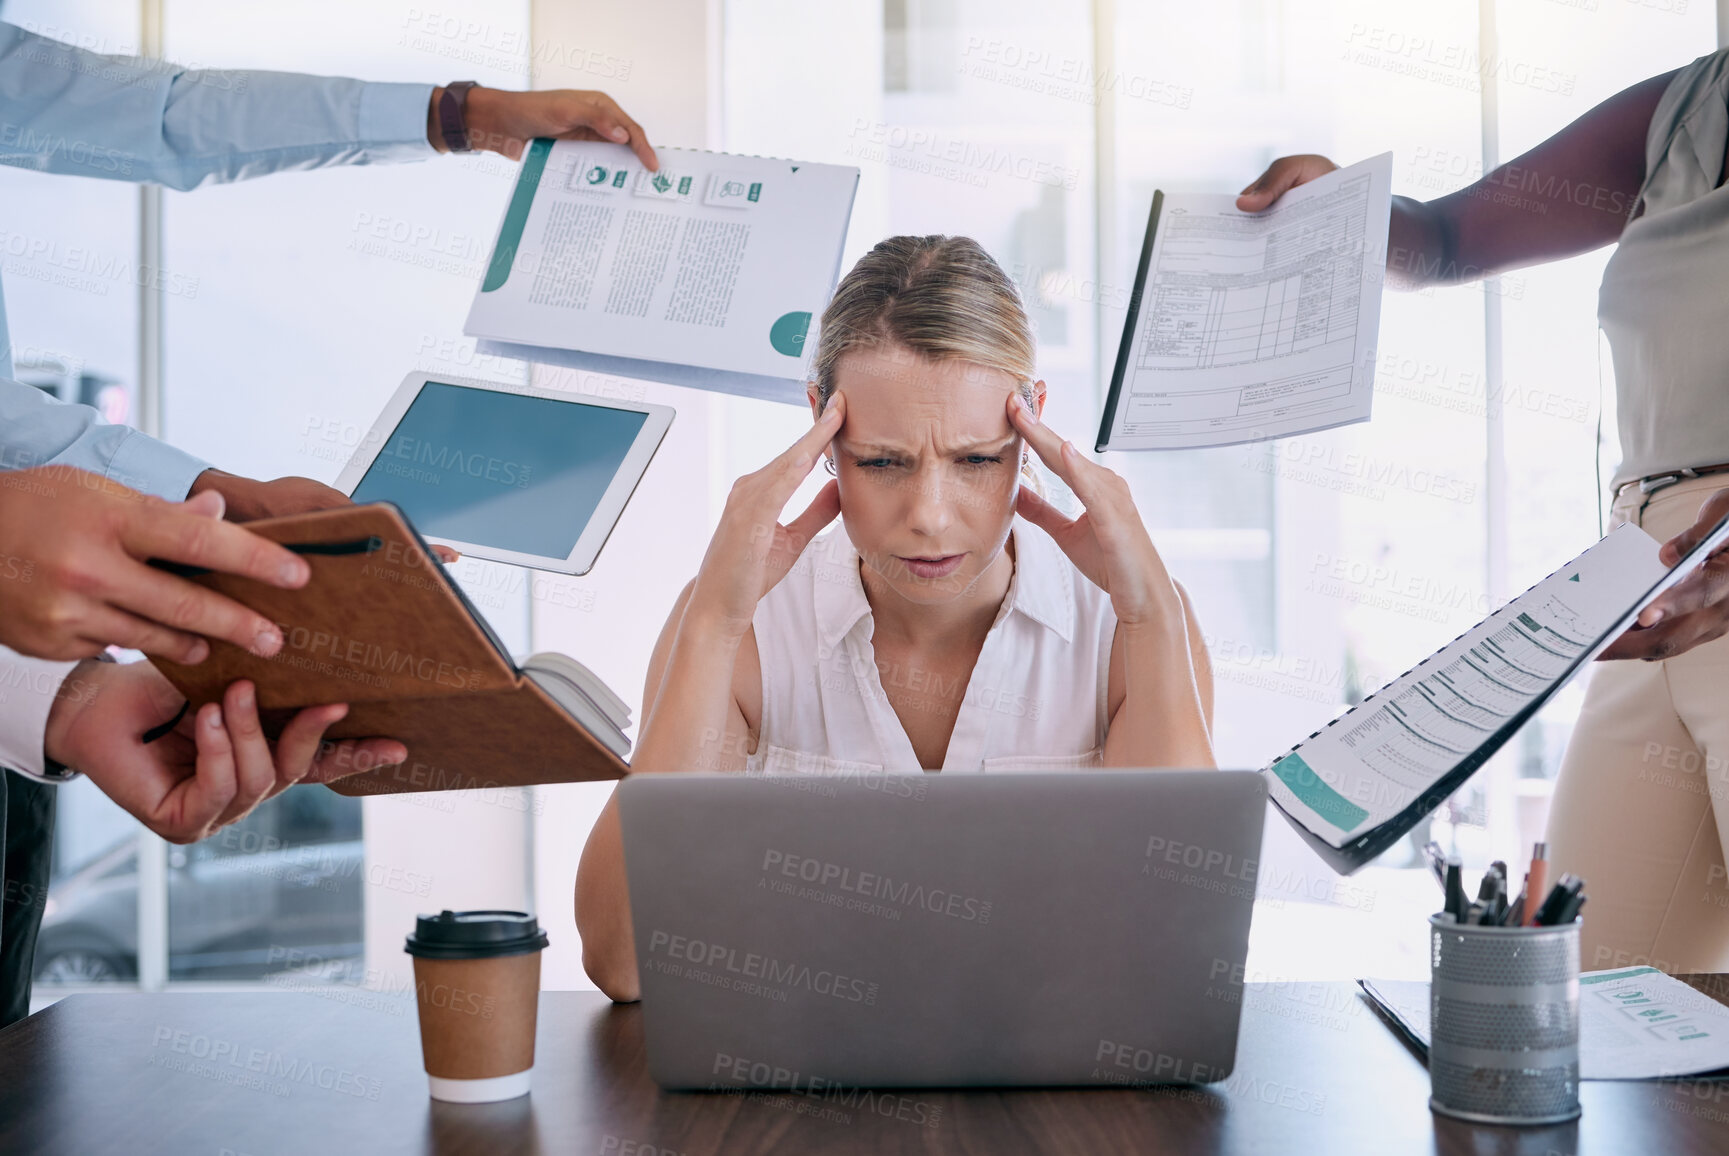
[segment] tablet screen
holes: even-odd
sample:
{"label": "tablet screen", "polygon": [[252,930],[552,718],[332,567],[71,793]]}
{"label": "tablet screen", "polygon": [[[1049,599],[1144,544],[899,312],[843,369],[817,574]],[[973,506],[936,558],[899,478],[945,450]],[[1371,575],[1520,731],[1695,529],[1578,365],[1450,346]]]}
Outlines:
{"label": "tablet screen", "polygon": [[570,555],[647,418],[643,413],[575,402],[471,388],[429,381],[423,386],[353,492],[354,502],[391,501],[400,507],[419,531],[428,535],[545,557],[560,558]]}

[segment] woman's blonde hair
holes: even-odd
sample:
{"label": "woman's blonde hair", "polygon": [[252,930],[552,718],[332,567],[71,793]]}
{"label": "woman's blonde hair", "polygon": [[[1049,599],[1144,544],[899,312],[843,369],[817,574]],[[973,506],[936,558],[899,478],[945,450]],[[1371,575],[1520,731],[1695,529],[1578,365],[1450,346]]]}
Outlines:
{"label": "woman's blonde hair", "polygon": [[1009,375],[1030,406],[1034,400],[1035,346],[1030,325],[1015,284],[973,238],[941,235],[905,236],[886,238],[860,259],[839,284],[822,318],[811,375],[821,411],[835,390],[838,362],[851,351],[901,349],[933,361],[957,359]]}

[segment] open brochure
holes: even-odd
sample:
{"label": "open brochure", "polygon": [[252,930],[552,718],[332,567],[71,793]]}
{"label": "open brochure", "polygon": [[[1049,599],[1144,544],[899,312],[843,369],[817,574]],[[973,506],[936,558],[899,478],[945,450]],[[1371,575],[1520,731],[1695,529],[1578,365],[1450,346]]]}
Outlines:
{"label": "open brochure", "polygon": [[528,147],[492,253],[464,328],[487,353],[804,405],[804,385],[816,324],[835,287],[859,173],[857,168],[674,148],[658,149],[661,170],[649,173],[627,145],[538,139]]}
{"label": "open brochure", "polygon": [[1659,543],[1637,526],[1625,525],[1283,755],[1265,770],[1271,798],[1314,849],[1338,871],[1348,875],[1390,847],[1457,790],[1561,688],[1629,627],[1650,602],[1689,574],[1729,538],[1729,517],[1671,570],[1658,561]]}
{"label": "open brochure", "polygon": [[1390,216],[1391,153],[1340,169],[1289,191],[1260,214],[1239,211],[1234,194],[1155,194],[1131,300],[1097,439],[1098,451],[1192,448],[1273,439],[1369,419]]}
{"label": "open brochure", "polygon": [[630,725],[631,713],[627,704],[601,680],[575,659],[558,652],[541,652],[518,663],[521,673],[531,680],[589,732],[622,759],[628,755],[631,743],[623,731]]}
{"label": "open brochure", "polygon": [[[1729,1069],[1729,1008],[1651,966],[1582,973],[1579,980],[1579,1060],[1581,1080],[1637,1080],[1700,1075]],[[1357,982],[1412,1042],[1426,1051],[1430,1040],[1430,985],[1426,982],[1361,979]]]}

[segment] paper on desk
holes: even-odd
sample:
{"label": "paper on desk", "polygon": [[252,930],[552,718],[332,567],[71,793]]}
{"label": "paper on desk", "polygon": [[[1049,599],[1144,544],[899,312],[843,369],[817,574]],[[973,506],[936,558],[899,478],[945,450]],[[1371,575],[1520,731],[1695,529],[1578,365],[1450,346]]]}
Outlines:
{"label": "paper on desk", "polygon": [[662,168],[650,174],[626,145],[536,139],[527,151],[485,274],[464,328],[484,352],[805,405],[804,380],[817,322],[835,286],[859,171],[855,168],[670,148],[658,149]]}
{"label": "paper on desk", "polygon": [[[1580,1075],[1582,1079],[1631,1080],[1697,1075],[1729,1067],[1729,1008],[1650,966],[1584,973],[1580,978]],[[1357,982],[1426,1050],[1430,1039],[1430,998],[1428,982],[1362,979]]]}
{"label": "paper on desk", "polygon": [[1227,445],[1324,429],[1369,418],[1390,212],[1391,153],[1325,175],[1288,192],[1262,214],[1243,214],[1231,195],[1157,193],[1098,442],[1097,449],[1164,449]]}
{"label": "paper on desk", "polygon": [[1476,754],[1518,716],[1550,697],[1604,637],[1669,571],[1658,559],[1658,543],[1639,527],[1626,524],[1277,760],[1266,773],[1271,793],[1286,813],[1335,848],[1399,814]]}

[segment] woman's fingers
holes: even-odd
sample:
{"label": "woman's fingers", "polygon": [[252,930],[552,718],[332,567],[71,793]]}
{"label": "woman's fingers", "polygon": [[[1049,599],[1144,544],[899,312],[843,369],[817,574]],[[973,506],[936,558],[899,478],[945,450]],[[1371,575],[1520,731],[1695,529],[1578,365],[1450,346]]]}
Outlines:
{"label": "woman's fingers", "polygon": [[836,393],[831,398],[821,417],[790,448],[758,474],[768,482],[768,501],[773,503],[775,517],[814,466],[822,450],[833,440],[844,421],[845,405],[840,394]]}
{"label": "woman's fingers", "polygon": [[1052,504],[1029,488],[1023,485],[1019,489],[1017,496],[1017,512],[1028,521],[1043,530],[1054,538],[1071,527],[1074,521]]}
{"label": "woman's fingers", "polygon": [[1064,440],[1058,451],[1068,470],[1062,475],[1084,507],[1098,519],[1102,511],[1111,504],[1105,492],[1106,483],[1121,482],[1114,472],[1087,459],[1072,442]]}
{"label": "woman's fingers", "polygon": [[837,481],[831,479],[824,485],[810,505],[785,527],[791,542],[794,558],[801,554],[812,538],[840,514],[840,505]]}
{"label": "woman's fingers", "polygon": [[808,431],[804,432],[783,457],[801,460],[807,458],[814,460],[833,440],[844,421],[846,406],[843,394],[837,391],[830,398],[821,415]]}
{"label": "woman's fingers", "polygon": [[1058,547],[1089,581],[1103,589],[1110,590],[1109,562],[1104,553],[1096,532],[1097,526],[1088,519],[1086,526],[1081,525],[1084,517],[1071,519],[1059,509],[1025,486],[1018,489],[1016,507],[1018,513],[1050,536]]}
{"label": "woman's fingers", "polygon": [[1070,469],[1062,454],[1063,439],[1038,419],[1020,393],[1012,392],[1007,403],[1012,427],[1016,430],[1039,457],[1043,463],[1073,488],[1073,482],[1069,475]]}
{"label": "woman's fingers", "polygon": [[1116,477],[1112,472],[1087,459],[1074,445],[1040,422],[1020,395],[1015,392],[1008,403],[1012,424],[1048,467],[1070,488],[1089,511],[1104,500],[1100,484],[1107,477]]}

